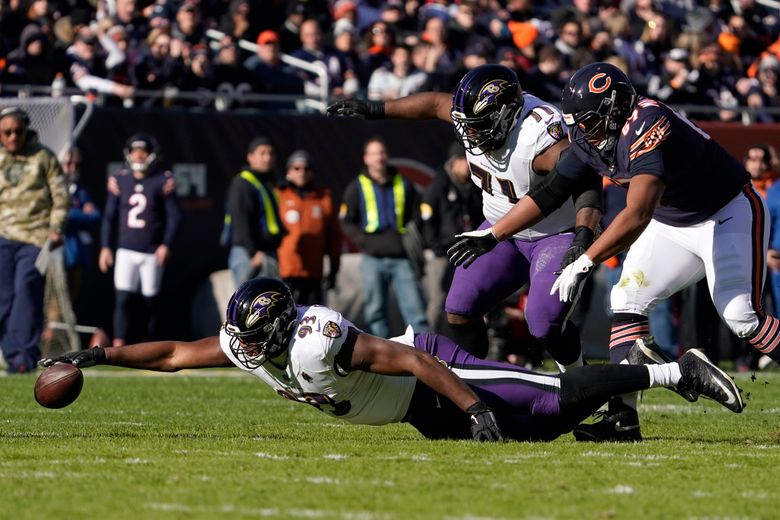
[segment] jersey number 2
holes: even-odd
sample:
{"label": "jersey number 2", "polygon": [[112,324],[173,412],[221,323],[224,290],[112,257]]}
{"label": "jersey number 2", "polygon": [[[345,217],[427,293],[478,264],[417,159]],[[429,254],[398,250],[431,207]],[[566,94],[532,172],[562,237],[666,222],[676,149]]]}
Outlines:
{"label": "jersey number 2", "polygon": [[127,226],[130,228],[144,228],[146,224],[145,220],[140,217],[141,213],[145,210],[147,203],[147,199],[145,195],[141,193],[135,193],[129,197],[128,201],[131,207],[131,208],[128,212],[128,217]]}

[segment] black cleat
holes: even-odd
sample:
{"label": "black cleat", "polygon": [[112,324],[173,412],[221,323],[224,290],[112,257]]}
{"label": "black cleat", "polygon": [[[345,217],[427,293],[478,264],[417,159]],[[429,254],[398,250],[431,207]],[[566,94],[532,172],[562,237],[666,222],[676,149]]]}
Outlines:
{"label": "black cleat", "polygon": [[591,424],[580,424],[573,431],[576,441],[605,442],[641,442],[642,439],[637,411],[623,403],[619,397],[612,397],[609,402],[608,411],[598,411],[595,415],[601,415],[602,419],[598,422]]}
{"label": "black cleat", "polygon": [[[674,362],[654,341],[653,336],[645,336],[638,339],[629,349],[626,358],[629,364],[634,365],[661,364]],[[695,402],[699,396],[698,392],[689,387],[683,380],[676,387],[669,389],[677,393],[689,402]]]}
{"label": "black cleat", "polygon": [[712,363],[702,351],[697,349],[690,349],[678,360],[683,381],[688,387],[693,389],[702,395],[718,402],[733,412],[739,413],[745,408],[741,397],[740,390],[729,375]]}

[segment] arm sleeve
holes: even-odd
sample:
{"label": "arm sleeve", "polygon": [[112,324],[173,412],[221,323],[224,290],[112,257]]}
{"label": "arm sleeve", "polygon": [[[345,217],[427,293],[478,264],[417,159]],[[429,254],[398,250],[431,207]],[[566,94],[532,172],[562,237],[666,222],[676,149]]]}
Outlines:
{"label": "arm sleeve", "polygon": [[595,173],[584,177],[575,190],[572,196],[575,208],[575,213],[584,208],[593,208],[603,213],[602,186],[601,177]]}
{"label": "arm sleeve", "polygon": [[177,233],[181,222],[181,213],[177,195],[173,192],[165,196],[164,204],[165,212],[165,226],[163,238],[163,244],[170,248]]}
{"label": "arm sleeve", "polygon": [[109,192],[107,199],[101,227],[101,246],[104,247],[113,248],[116,243],[116,223],[118,214],[119,198],[115,195]]}
{"label": "arm sleeve", "polygon": [[592,168],[580,160],[570,148],[564,152],[553,170],[548,174],[543,182],[536,186],[532,187],[528,194],[540,208],[546,217],[561,206],[569,197],[574,195],[579,189],[580,184],[591,182],[593,177],[598,178]]}

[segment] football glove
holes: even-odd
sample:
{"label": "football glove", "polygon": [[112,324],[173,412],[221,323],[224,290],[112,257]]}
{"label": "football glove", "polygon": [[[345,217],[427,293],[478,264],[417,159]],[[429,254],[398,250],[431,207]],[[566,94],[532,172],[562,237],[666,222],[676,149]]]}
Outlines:
{"label": "football glove", "polygon": [[470,426],[473,439],[477,441],[503,441],[504,439],[500,429],[497,424],[495,417],[492,411],[484,401],[479,401],[465,411],[470,417]]}
{"label": "football glove", "polygon": [[564,255],[560,267],[561,271],[562,271],[579,257],[584,254],[593,242],[595,234],[594,231],[586,226],[577,226],[575,229],[575,236],[570,246]]}
{"label": "football glove", "polygon": [[326,110],[328,116],[346,116],[363,118],[368,120],[385,119],[385,103],[381,101],[345,100],[341,100],[329,105]]}
{"label": "football glove", "polygon": [[451,263],[456,267],[462,265],[464,269],[469,267],[478,257],[492,250],[499,242],[493,233],[491,228],[483,230],[477,230],[460,234],[455,237],[461,239],[447,250],[447,254]]}
{"label": "football glove", "polygon": [[58,362],[67,363],[79,368],[84,368],[106,363],[106,358],[105,349],[102,347],[95,347],[85,350],[68,352],[58,357],[52,358],[44,358],[39,361],[38,365],[45,368],[49,367]]}
{"label": "football glove", "polygon": [[559,293],[559,300],[562,302],[575,302],[579,297],[585,282],[592,271],[594,264],[584,253],[565,268],[556,280],[551,288],[550,295],[553,295],[557,290]]}

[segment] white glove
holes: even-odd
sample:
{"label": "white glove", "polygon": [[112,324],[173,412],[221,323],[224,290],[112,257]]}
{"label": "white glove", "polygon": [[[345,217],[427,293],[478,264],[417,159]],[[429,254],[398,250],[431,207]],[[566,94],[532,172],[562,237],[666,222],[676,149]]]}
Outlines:
{"label": "white glove", "polygon": [[585,282],[592,270],[594,264],[584,253],[573,262],[566,267],[555,281],[550,292],[551,296],[558,290],[560,302],[573,302],[579,297]]}

